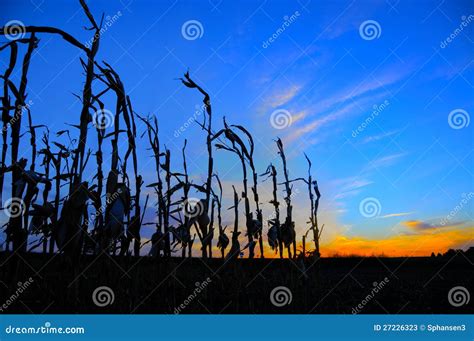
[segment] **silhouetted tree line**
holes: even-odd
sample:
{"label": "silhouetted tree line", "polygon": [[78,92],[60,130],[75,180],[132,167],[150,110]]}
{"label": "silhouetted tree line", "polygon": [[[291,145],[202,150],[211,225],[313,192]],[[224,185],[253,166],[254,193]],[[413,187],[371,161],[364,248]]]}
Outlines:
{"label": "silhouetted tree line", "polygon": [[[203,96],[204,120],[197,123],[205,133],[208,163],[206,181],[202,184],[194,184],[189,178],[186,156],[187,139],[184,143],[181,158],[183,171],[178,172],[173,169],[171,152],[160,144],[159,123],[155,116],[142,116],[135,112],[119,75],[109,63],[96,61],[104,15],[97,22],[84,0],[79,1],[89,21],[94,38],[87,47],[71,35],[58,28],[43,26],[31,26],[21,27],[25,34],[2,45],[0,52],[9,53],[8,67],[1,76],[3,83],[1,106],[3,127],[0,172],[0,195],[9,219],[5,225],[6,249],[22,252],[31,251],[40,247],[44,253],[62,252],[74,258],[86,253],[108,252],[114,254],[127,254],[131,245],[135,256],[146,243],[141,242],[141,226],[154,224],[150,255],[154,257],[169,257],[180,248],[182,257],[191,257],[196,234],[200,240],[202,258],[213,257],[212,246],[217,231],[217,246],[222,258],[234,259],[247,249],[250,259],[254,257],[257,244],[263,259],[264,255],[264,222],[258,188],[260,178],[272,180],[273,195],[270,202],[275,212],[269,220],[268,245],[283,258],[285,249],[289,258],[297,257],[297,239],[291,198],[293,182],[301,181],[306,184],[310,203],[309,229],[302,237],[302,256],[309,255],[319,256],[322,227],[318,221],[320,194],[317,182],[313,179],[310,159],[305,155],[308,165],[307,178],[290,179],[283,142],[278,138],[275,142],[281,160],[283,181],[279,182],[276,167],[271,163],[263,174],[258,174],[254,161],[254,141],[251,133],[243,125],[229,124],[224,118],[222,128],[214,130],[211,96],[186,73],[181,81],[185,87],[196,90]],[[35,124],[27,100],[27,85],[30,60],[39,42],[37,36],[42,34],[59,35],[66,42],[85,53],[80,59],[85,77],[81,96],[77,96],[82,106],[79,121],[70,128],[78,131],[78,138],[68,129],[56,132],[56,137],[66,137],[68,143],[55,142],[47,126]],[[233,186],[233,203],[234,225],[229,237],[222,222],[222,199],[223,191],[221,180],[215,171],[214,152],[231,152],[241,163],[243,192],[239,194]],[[147,138],[155,162],[156,180],[146,186],[152,188],[156,194],[156,222],[146,223],[142,220],[150,197],[142,198],[143,179],[139,172],[136,143],[137,137],[136,121],[142,121],[146,127],[143,137]],[[25,111],[31,148],[30,161],[19,156],[22,123]],[[112,131],[103,128],[107,121],[104,96],[112,94],[115,101]],[[244,216],[246,245],[240,245],[239,207],[242,203]],[[111,141],[111,159],[108,174],[104,164],[103,145]],[[95,173],[91,181],[84,180],[84,171],[88,163],[96,162]],[[11,195],[7,201],[3,192],[6,173],[11,173]],[[21,69],[20,83],[16,85],[10,76],[17,67]],[[313,251],[306,251],[306,239],[310,231],[314,244]],[[88,138],[97,138],[97,150],[87,148]],[[118,142],[126,135],[127,147],[124,153],[119,150]],[[282,203],[278,195],[278,187],[283,185],[285,196]],[[17,28],[6,26],[0,29],[1,36]],[[22,59],[18,54],[19,45],[26,45],[26,51]],[[190,195],[193,190],[201,194],[202,199],[196,200]],[[92,205],[93,222],[89,220],[89,205]],[[28,235],[39,236],[32,242],[28,243]],[[92,122],[95,127],[95,135],[88,130]],[[285,219],[281,218],[281,204],[286,212]],[[11,156],[7,165],[7,152]]]}
{"label": "silhouetted tree line", "polygon": [[439,251],[436,255],[433,251],[431,254],[431,258],[442,258],[442,257],[451,259],[452,258],[457,255],[461,255],[467,257],[465,258],[474,259],[474,247],[470,247],[466,250],[458,249],[450,249],[443,254],[439,253]]}

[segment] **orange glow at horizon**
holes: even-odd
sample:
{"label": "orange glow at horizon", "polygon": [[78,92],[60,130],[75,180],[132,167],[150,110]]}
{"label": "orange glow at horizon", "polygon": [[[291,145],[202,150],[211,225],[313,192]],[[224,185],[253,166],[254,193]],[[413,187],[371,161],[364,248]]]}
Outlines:
{"label": "orange glow at horizon", "polygon": [[[341,256],[372,256],[405,257],[430,256],[432,252],[436,253],[443,253],[450,249],[465,248],[473,246],[474,232],[474,227],[437,231],[432,231],[424,233],[412,234],[403,234],[391,236],[381,239],[371,239],[363,237],[341,235],[337,236],[330,242],[321,244],[320,249],[322,257]],[[265,245],[265,258],[276,258],[280,255]],[[306,245],[306,251],[314,250],[314,243],[308,238]],[[298,254],[302,249],[302,244],[300,240],[297,245]],[[256,248],[256,257],[259,257],[258,246]],[[287,257],[286,249],[283,256]]]}
{"label": "orange glow at horizon", "polygon": [[389,237],[385,239],[370,239],[359,237],[353,237],[339,236],[332,242],[321,247],[323,255],[328,256],[336,254],[343,255],[349,255],[353,254],[362,256],[383,255],[390,257],[402,257],[409,256],[413,257],[420,256],[430,256],[432,252],[436,253],[443,253],[452,248],[454,249],[467,247],[471,246],[474,236],[474,227],[467,228],[411,235],[398,235]]}

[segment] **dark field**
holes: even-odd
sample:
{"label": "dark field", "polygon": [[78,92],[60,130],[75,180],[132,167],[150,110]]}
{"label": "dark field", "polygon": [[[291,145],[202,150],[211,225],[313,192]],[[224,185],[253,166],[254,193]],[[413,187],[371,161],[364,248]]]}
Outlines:
{"label": "dark field", "polygon": [[[470,289],[474,280],[474,269],[472,261],[462,254],[433,258],[323,258],[318,261],[306,259],[304,263],[305,272],[301,271],[304,262],[285,259],[240,259],[226,263],[221,259],[153,259],[145,257],[111,257],[104,254],[100,257],[84,256],[76,269],[60,255],[25,254],[17,257],[7,253],[0,253],[0,293],[1,303],[11,300],[3,313],[161,313],[166,314],[181,313],[224,314],[239,313],[346,314],[357,313],[406,314],[411,313],[438,314],[473,313],[473,302],[457,307],[450,305],[447,294],[452,287],[461,286]],[[94,290],[101,286],[108,286],[113,292],[113,301],[104,307],[97,306],[92,299]],[[271,290],[282,285],[290,290],[291,301],[287,296],[283,306],[277,307],[270,300]],[[33,282],[12,300],[11,295],[31,277]]]}

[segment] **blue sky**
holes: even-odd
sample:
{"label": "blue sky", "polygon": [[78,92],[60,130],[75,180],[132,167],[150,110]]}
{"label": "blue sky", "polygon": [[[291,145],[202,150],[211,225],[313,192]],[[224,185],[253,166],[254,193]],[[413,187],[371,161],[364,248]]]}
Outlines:
{"label": "blue sky", "polygon": [[[188,156],[195,183],[200,182],[206,172],[205,136],[194,123],[176,138],[173,133],[192,117],[202,100],[198,93],[182,86],[177,79],[189,68],[192,77],[210,93],[215,115],[215,126],[220,126],[223,115],[231,123],[246,125],[256,136],[256,160],[259,171],[263,173],[270,161],[280,166],[273,139],[281,136],[287,148],[291,177],[306,176],[305,151],[313,162],[313,175],[319,180],[322,193],[321,220],[325,225],[325,240],[329,243],[337,237],[385,240],[401,235],[416,234],[426,226],[435,231],[455,230],[465,236],[462,247],[473,238],[473,202],[469,199],[445,227],[439,224],[473,190],[473,123],[454,130],[447,119],[451,111],[469,120],[474,110],[474,34],[474,4],[470,1],[379,1],[158,1],[95,1],[89,7],[98,19],[101,13],[116,19],[102,35],[98,60],[108,61],[119,73],[138,113],[157,115],[160,122],[161,141],[176,155],[172,162],[176,167],[182,167],[178,152],[186,138],[189,142]],[[52,131],[63,129],[65,123],[78,123],[81,104],[72,94],[80,94],[84,79],[79,60],[84,54],[56,36],[41,35],[38,49],[32,60],[28,91],[35,123],[47,123]],[[83,43],[90,41],[92,33],[83,29],[88,22],[76,1],[3,1],[1,24],[14,19],[29,25],[56,26],[70,33]],[[240,185],[241,170],[236,159],[222,151],[216,151],[216,167],[225,183],[227,199],[231,183]],[[296,185],[294,198],[299,231],[305,230],[308,202],[304,186]],[[146,182],[154,182],[154,165],[147,149],[147,140],[139,141],[141,170]],[[201,23],[201,36],[194,40],[184,39],[182,25],[190,19]],[[277,130],[271,123],[271,115],[277,109],[292,118],[289,126]],[[375,198],[377,215],[361,214],[361,202],[368,198]],[[375,36],[366,37],[359,30],[369,19],[377,23]],[[269,198],[269,184],[263,184],[262,197]],[[8,54],[1,53],[0,66],[4,69]],[[94,148],[95,137],[91,129],[90,147]],[[270,216],[272,206],[265,204],[264,210]],[[147,217],[152,220],[153,211],[149,210]],[[365,122],[365,127],[353,134]]]}

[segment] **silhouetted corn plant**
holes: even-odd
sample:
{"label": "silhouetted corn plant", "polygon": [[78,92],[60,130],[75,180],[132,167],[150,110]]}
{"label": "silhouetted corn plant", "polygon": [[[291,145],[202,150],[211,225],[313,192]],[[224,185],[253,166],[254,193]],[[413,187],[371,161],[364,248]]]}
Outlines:
{"label": "silhouetted corn plant", "polygon": [[94,77],[94,71],[95,57],[98,51],[100,38],[100,33],[102,22],[98,25],[84,0],[80,0],[80,3],[84,11],[92,26],[89,30],[94,30],[94,37],[92,40],[92,44],[90,49],[85,48],[87,53],[87,62],[85,65],[86,76],[82,93],[82,108],[80,116],[80,121],[79,128],[80,132],[77,149],[73,156],[72,172],[73,176],[73,180],[71,181],[70,192],[80,184],[82,177],[82,171],[84,168],[84,156],[87,139],[88,125],[90,121],[90,115],[89,111],[92,105],[93,96],[92,93],[92,84]]}
{"label": "silhouetted corn plant", "polygon": [[240,125],[231,125],[240,130],[246,135],[249,142],[248,155],[247,157],[250,168],[252,172],[253,180],[252,192],[253,194],[256,207],[256,218],[258,219],[252,221],[253,225],[253,230],[252,234],[259,240],[260,253],[260,257],[264,259],[264,251],[262,233],[263,235],[263,220],[262,211],[260,207],[258,191],[258,175],[255,167],[253,155],[254,151],[254,143],[253,138],[249,131]]}
{"label": "silhouetted corn plant", "polygon": [[[50,169],[51,159],[49,155],[45,154],[42,163],[45,173],[44,175],[47,182],[43,191],[43,203],[41,207],[34,207],[34,211],[38,211],[40,219],[39,223],[40,231],[43,235],[42,239],[43,249],[42,248],[43,253],[47,253],[47,248],[48,238],[51,234],[51,224],[48,222],[52,217],[54,210],[53,205],[50,204],[48,200],[49,194],[52,188],[50,177]],[[49,149],[49,129],[43,135],[42,141],[45,146]]]}
{"label": "silhouetted corn plant", "polygon": [[165,247],[164,253],[165,257],[171,257],[170,241],[169,237],[170,229],[169,218],[170,214],[171,198],[171,168],[170,162],[171,164],[171,155],[169,150],[165,148],[165,161],[162,165],[163,170],[166,172],[165,178],[166,188],[166,203],[164,209],[164,214],[163,218],[164,226],[165,243],[164,247]]}
{"label": "silhouetted corn plant", "polygon": [[216,203],[216,199],[214,197],[211,201],[211,209],[210,218],[209,229],[208,234],[205,240],[205,246],[206,244],[209,250],[209,258],[212,258],[212,241],[214,234],[214,215]]}
{"label": "silhouetted corn plant", "polygon": [[[318,186],[317,181],[313,181],[311,171],[312,164],[308,156],[304,153],[306,159],[308,164],[308,175],[307,179],[303,178],[298,178],[288,181],[291,183],[297,181],[302,181],[306,183],[310,202],[310,213],[309,220],[310,228],[303,237],[305,242],[308,233],[311,231],[313,232],[313,239],[315,246],[314,256],[319,257],[320,255],[320,250],[319,243],[322,230],[323,226],[319,229],[317,213],[318,213],[319,202],[321,195]],[[303,251],[303,255],[305,254]]]}
{"label": "silhouetted corn plant", "polygon": [[246,162],[250,157],[248,150],[241,138],[228,126],[224,117],[224,128],[218,132],[213,136],[213,140],[219,138],[222,134],[230,144],[230,146],[220,143],[215,144],[216,148],[229,151],[235,153],[239,158],[242,168],[242,173],[243,191],[242,195],[244,202],[246,222],[248,242],[247,246],[245,248],[249,247],[249,258],[254,258],[254,253],[255,243],[253,239],[254,237],[255,226],[252,217],[248,195],[248,186]]}
{"label": "silhouetted corn plant", "polygon": [[[10,96],[9,93],[10,77],[13,71],[16,64],[18,52],[18,48],[17,41],[11,41],[0,48],[0,52],[5,48],[9,47],[10,51],[9,63],[2,77],[3,79],[2,111],[2,120],[3,124],[2,135],[2,147],[0,175],[0,201],[3,202],[3,196],[4,176],[6,167],[6,158],[8,147],[7,138],[8,130],[8,126],[14,117],[16,120],[16,116],[18,112],[16,108],[11,106]],[[10,116],[10,112],[13,108],[14,112],[14,116],[12,117]],[[8,249],[8,242],[7,247]]]}
{"label": "silhouetted corn plant", "polygon": [[234,228],[232,234],[232,239],[231,248],[228,253],[226,257],[228,259],[235,259],[239,257],[240,253],[240,248],[239,237],[240,233],[238,230],[238,224],[239,219],[238,218],[239,212],[238,208],[239,200],[238,195],[235,189],[235,186],[232,186],[233,189],[234,205],[228,209],[234,209]]}
{"label": "silhouetted corn plant", "polygon": [[[184,174],[183,195],[183,201],[184,205],[188,205],[189,196],[189,192],[190,186],[186,160],[186,154],[185,152],[187,144],[187,139],[185,139],[184,144],[182,151],[183,165]],[[191,230],[190,221],[188,214],[184,214],[184,221],[185,235],[190,238],[191,233],[190,228]],[[186,248],[190,240],[182,240],[182,257],[185,257]]]}
{"label": "silhouetted corn plant", "polygon": [[319,189],[317,181],[313,181],[313,186],[316,197],[314,205],[314,223],[315,221],[313,232],[313,236],[315,243],[316,256],[319,257],[320,255],[320,241],[322,233],[324,228],[324,224],[319,228],[318,218],[318,214],[319,202],[321,195],[319,191]]}
{"label": "silhouetted corn plant", "polygon": [[[321,195],[318,186],[317,181],[312,181],[311,167],[312,165],[310,160],[306,154],[304,155],[308,163],[308,177],[306,181],[308,188],[309,197],[311,205],[310,224],[311,224],[310,229],[313,233],[313,240],[315,244],[315,256],[318,257],[320,256],[320,239],[322,231],[324,225],[322,226],[321,231],[319,230],[318,219],[318,212],[319,202]],[[316,195],[316,198],[313,196]]]}
{"label": "silhouetted corn plant", "polygon": [[[200,127],[205,130],[207,134],[206,141],[207,148],[208,154],[208,167],[207,178],[205,188],[206,189],[205,208],[204,208],[207,213],[209,212],[211,194],[212,188],[213,164],[214,160],[213,159],[212,136],[213,136],[212,129],[212,108],[209,94],[201,87],[194,82],[190,77],[188,72],[186,72],[181,80],[184,85],[189,88],[196,88],[204,97],[203,101],[208,117],[206,127],[206,120]],[[201,234],[206,237],[208,233],[207,226],[200,226]],[[207,259],[207,248],[204,247],[202,250],[202,257]]]}
{"label": "silhouetted corn plant", "polygon": [[[134,240],[134,254],[138,257],[140,246],[140,224],[141,218],[140,199],[141,187],[143,182],[141,177],[138,173],[138,165],[136,149],[136,128],[134,118],[134,113],[132,108],[130,99],[126,94],[124,86],[118,74],[108,63],[104,62],[105,67],[102,67],[96,63],[95,64],[102,73],[104,78],[97,76],[111,89],[115,92],[117,98],[116,105],[116,114],[114,136],[115,134],[114,148],[114,152],[117,156],[118,150],[117,145],[118,141],[120,113],[125,123],[128,142],[128,147],[123,158],[122,173],[124,184],[127,177],[127,164],[130,154],[132,158],[135,179],[135,194],[133,198],[134,215],[130,218],[130,209],[127,209],[128,224],[127,235],[122,240],[123,244],[121,252],[126,251],[131,240]],[[116,171],[116,167],[112,170]]]}
{"label": "silhouetted corn plant", "polygon": [[150,122],[152,118],[143,118],[137,115],[137,117],[145,123],[147,128],[148,141],[153,152],[153,156],[155,161],[155,167],[157,182],[148,185],[147,187],[153,187],[157,195],[157,219],[156,230],[154,234],[155,247],[154,256],[159,257],[163,248],[160,248],[160,245],[164,245],[164,240],[165,236],[163,232],[165,207],[166,205],[163,193],[163,182],[161,176],[161,165],[160,158],[165,154],[160,152],[159,131],[158,126],[158,122],[155,116],[153,116],[153,124]]}
{"label": "silhouetted corn plant", "polygon": [[278,149],[278,153],[281,157],[282,161],[284,176],[285,181],[281,184],[285,185],[285,189],[286,195],[284,199],[286,204],[286,218],[284,223],[281,229],[281,236],[287,250],[289,258],[292,258],[290,247],[293,245],[293,257],[296,257],[296,235],[295,231],[294,222],[292,218],[292,206],[291,202],[292,188],[290,184],[289,176],[288,172],[286,156],[285,156],[283,143],[279,137],[276,142]]}
{"label": "silhouetted corn plant", "polygon": [[[105,137],[105,129],[102,129],[100,125],[96,123],[97,141],[98,146],[95,154],[96,158],[97,170],[95,177],[97,180],[97,190],[91,191],[91,198],[93,206],[95,210],[94,218],[94,228],[92,233],[93,237],[93,243],[100,243],[104,233],[105,228],[104,219],[104,215],[102,201],[103,182],[104,178],[103,167],[103,153],[102,148]],[[94,102],[98,102],[100,110],[98,109],[103,114],[105,109],[104,103],[100,101],[99,96],[94,96]],[[98,247],[93,247],[96,249]]]}
{"label": "silhouetted corn plant", "polygon": [[[37,150],[36,139],[36,129],[40,128],[44,128],[47,126],[41,125],[34,126],[32,119],[30,107],[26,106],[22,109],[26,110],[27,114],[30,137],[31,153],[31,158],[30,167],[29,171],[22,174],[27,184],[26,193],[23,200],[24,204],[23,225],[25,230],[25,234],[28,235],[29,226],[30,208],[31,204],[35,201],[39,192],[39,188],[38,187],[39,183],[43,183],[47,184],[49,180],[41,175],[35,171],[36,165]],[[33,227],[39,232],[40,228]],[[36,222],[40,222],[40,220],[36,218]]]}
{"label": "silhouetted corn plant", "polygon": [[221,182],[218,175],[214,173],[214,177],[215,177],[218,184],[219,190],[219,195],[217,198],[217,210],[218,222],[219,234],[217,246],[221,251],[221,257],[224,258],[225,256],[225,250],[227,247],[229,243],[229,239],[225,233],[226,226],[225,228],[223,228],[222,223],[222,218],[221,214],[222,206],[222,195],[223,191]]}
{"label": "silhouetted corn plant", "polygon": [[273,164],[270,164],[266,171],[262,176],[266,176],[271,177],[272,181],[272,194],[273,196],[270,202],[274,207],[274,217],[268,220],[269,230],[267,235],[269,244],[272,249],[279,252],[280,258],[283,258],[283,243],[281,234],[280,213],[278,197],[277,171]]}
{"label": "silhouetted corn plant", "polygon": [[[12,198],[22,199],[24,185],[21,184],[25,181],[23,178],[26,161],[22,162],[18,158],[18,153],[20,145],[20,133],[22,117],[22,109],[26,104],[26,98],[27,78],[31,57],[34,50],[37,46],[38,40],[33,32],[28,41],[28,46],[23,61],[19,88],[17,90],[11,81],[9,86],[15,96],[15,118],[10,121],[11,131],[11,148],[12,194]],[[13,243],[13,249],[25,251],[27,246],[27,226],[22,229],[23,217],[15,215],[10,217],[9,226],[9,230],[11,234],[11,239]]]}

